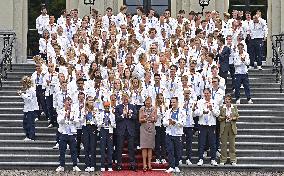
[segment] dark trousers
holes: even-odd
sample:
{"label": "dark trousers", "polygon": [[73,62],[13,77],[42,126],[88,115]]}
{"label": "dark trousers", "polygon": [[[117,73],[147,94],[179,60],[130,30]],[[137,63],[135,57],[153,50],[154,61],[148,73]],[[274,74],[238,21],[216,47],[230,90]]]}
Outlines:
{"label": "dark trousers", "polygon": [[251,98],[250,92],[250,88],[249,83],[248,74],[237,74],[235,75],[236,77],[236,83],[235,94],[235,98],[238,99],[240,98],[240,89],[242,83],[244,88],[245,94],[248,100]]}
{"label": "dark trousers", "polygon": [[67,145],[68,143],[69,145],[71,155],[72,163],[73,161],[73,166],[77,166],[77,161],[76,144],[76,139],[75,135],[60,134],[59,146],[60,154],[59,160],[60,164],[60,166],[64,167],[65,165],[65,156]]}
{"label": "dark trousers", "polygon": [[54,125],[55,127],[57,123],[57,119],[56,116],[54,112],[55,111],[53,105],[53,95],[49,95],[51,96],[47,96],[45,97],[47,110],[49,119],[50,120],[49,123],[50,124]]}
{"label": "dark trousers", "polygon": [[200,134],[199,141],[199,159],[203,159],[203,154],[206,146],[206,142],[208,139],[209,143],[210,149],[211,160],[215,160],[216,158],[216,132],[215,134],[216,127],[215,125],[213,126],[200,125],[200,131],[199,136]]}
{"label": "dark trousers", "polygon": [[118,166],[121,166],[122,160],[122,153],[124,145],[124,140],[126,136],[128,139],[128,146],[129,160],[131,165],[135,165],[135,157],[134,140],[134,136],[130,135],[127,131],[126,129],[126,134],[125,134],[122,132],[118,132],[117,149],[117,158]]}
{"label": "dark trousers", "polygon": [[165,159],[166,157],[166,152],[165,135],[165,127],[163,126],[160,127],[158,126],[155,127],[156,132],[155,141],[155,154],[157,159],[162,160],[160,159]]}
{"label": "dark trousers", "polygon": [[96,153],[97,135],[97,127],[94,125],[87,125],[82,127],[83,137],[84,150],[85,156],[85,163],[86,167],[95,167],[96,163]]}
{"label": "dark trousers", "polygon": [[225,79],[225,84],[227,84],[228,72],[229,71],[222,71],[220,68],[219,72],[219,76]]}
{"label": "dark trousers", "polygon": [[216,122],[216,151],[219,149],[220,145],[220,137],[219,139],[220,131],[220,123],[217,119]]}
{"label": "dark trousers", "polygon": [[198,117],[193,117],[194,123],[194,132],[197,131],[199,131],[199,127],[198,120],[199,122],[199,117],[197,116]]}
{"label": "dark trousers", "polygon": [[254,66],[254,62],[256,61],[257,62],[257,66],[261,66],[262,65],[263,53],[263,49],[264,43],[263,45],[263,40],[262,38],[260,39],[251,39],[251,53],[248,54],[251,54],[250,59],[250,66]]}
{"label": "dark trousers", "polygon": [[27,111],[29,112],[24,112],[23,125],[24,130],[27,138],[29,138],[33,140],[35,139],[35,115],[34,111]]}
{"label": "dark trousers", "polygon": [[81,146],[80,148],[80,146],[82,142],[82,129],[77,129],[77,136],[76,134],[77,146],[76,144],[78,159],[80,155]]}
{"label": "dark trousers", "polygon": [[229,66],[229,70],[232,81],[232,89],[235,89],[235,69],[234,64],[230,64]]}
{"label": "dark trousers", "polygon": [[38,85],[37,87],[36,85],[36,95],[39,108],[39,110],[37,110],[37,117],[39,118],[41,113],[40,108],[41,107],[45,114],[47,119],[49,120],[48,112],[46,104],[45,95],[44,96],[45,92],[45,89],[42,89],[42,86]]}
{"label": "dark trousers", "polygon": [[[134,141],[135,139],[134,143],[135,147],[140,146],[140,125],[141,125],[139,121],[139,118],[137,118],[137,120],[135,122],[135,137]],[[138,113],[137,117],[139,117],[139,111],[142,106],[143,105],[135,105],[135,107]]]}
{"label": "dark trousers", "polygon": [[174,168],[179,166],[179,160],[181,160],[182,152],[181,154],[182,142],[182,137],[180,136],[174,136],[166,135],[166,143],[167,151],[168,155],[169,165],[171,168]]}
{"label": "dark trousers", "polygon": [[183,144],[184,144],[185,141],[185,145],[182,146],[184,146],[186,150],[186,159],[187,159],[191,160],[192,154],[192,145],[193,131],[193,127],[185,127],[183,128],[184,132],[183,139]]}
{"label": "dark trousers", "polygon": [[[107,159],[107,165],[108,168],[112,168],[112,163],[113,145],[113,134],[111,133],[109,133],[109,129],[100,128],[100,142],[101,160],[101,167],[104,168],[105,166],[105,159]],[[106,152],[107,154],[107,158],[105,156]]]}

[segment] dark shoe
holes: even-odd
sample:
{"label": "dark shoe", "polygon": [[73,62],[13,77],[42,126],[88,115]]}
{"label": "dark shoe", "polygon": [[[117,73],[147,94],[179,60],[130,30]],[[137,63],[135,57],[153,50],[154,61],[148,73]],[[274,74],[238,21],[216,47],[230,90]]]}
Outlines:
{"label": "dark shoe", "polygon": [[131,165],[129,169],[129,170],[134,171],[136,172],[137,170],[135,166],[133,165]]}
{"label": "dark shoe", "polygon": [[121,166],[117,166],[116,169],[117,171],[121,171],[122,169],[122,167]]}

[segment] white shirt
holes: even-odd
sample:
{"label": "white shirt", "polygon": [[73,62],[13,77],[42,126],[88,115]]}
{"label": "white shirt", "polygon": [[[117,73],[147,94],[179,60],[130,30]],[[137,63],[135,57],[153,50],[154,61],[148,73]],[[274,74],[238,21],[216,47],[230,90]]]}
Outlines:
{"label": "white shirt", "polygon": [[37,17],[36,22],[36,29],[37,29],[39,34],[42,34],[45,26],[48,25],[49,21],[49,15],[39,15],[41,16]]}
{"label": "white shirt", "polygon": [[[172,118],[173,110],[171,109],[167,110],[165,114],[165,116],[163,120],[163,124],[166,128],[166,134],[170,135],[171,136],[182,136],[183,134],[183,128],[185,124],[186,117],[186,113],[185,112],[182,108],[178,108],[178,111],[177,120],[176,120]],[[177,123],[174,125],[169,125],[169,119],[171,119]]]}
{"label": "white shirt", "polygon": [[36,94],[35,88],[34,87],[30,87],[32,88],[27,89],[25,93],[22,93],[20,96],[22,97],[24,101],[24,105],[23,112],[27,112],[37,110],[39,109],[38,106]]}
{"label": "white shirt", "polygon": [[[250,62],[249,55],[248,53],[244,52],[241,56],[239,53],[235,55],[234,65],[235,67],[235,74],[247,74],[248,72],[247,64],[248,66]],[[245,59],[243,62],[241,59],[241,57],[244,57]]]}
{"label": "white shirt", "polygon": [[260,19],[258,23],[251,23],[249,27],[250,27],[250,31],[251,33],[250,32],[251,39],[264,39],[262,38],[267,37],[267,25],[265,21],[261,20]]}
{"label": "white shirt", "polygon": [[[199,116],[199,119],[198,124],[201,125],[212,126],[216,125],[216,117],[218,117],[220,113],[219,106],[214,103],[214,100],[210,99],[211,105],[212,105],[212,109],[211,112],[208,108],[208,104],[205,99],[202,99],[197,102],[197,109],[194,111],[195,115],[195,116]],[[207,111],[208,113],[209,114],[204,114],[204,111]]]}
{"label": "white shirt", "polygon": [[65,114],[66,116],[67,112],[64,108],[60,110],[59,111],[57,119],[57,121],[59,125],[58,131],[62,134],[72,135],[77,133],[76,124],[79,123],[78,114],[79,113],[75,108],[71,107],[70,115],[69,119],[71,120],[65,119]]}

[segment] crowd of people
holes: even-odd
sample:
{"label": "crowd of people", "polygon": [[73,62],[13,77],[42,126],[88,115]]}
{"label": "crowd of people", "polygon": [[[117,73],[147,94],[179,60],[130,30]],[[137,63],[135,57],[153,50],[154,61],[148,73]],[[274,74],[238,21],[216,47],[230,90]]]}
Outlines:
{"label": "crowd of people", "polygon": [[[166,10],[159,17],[152,8],[146,13],[142,7],[136,7],[137,13],[133,16],[127,13],[127,6],[123,5],[117,15],[113,15],[112,8],[108,7],[104,15],[98,14],[98,10],[92,9],[92,14],[79,19],[77,8],[70,11],[63,10],[61,16],[56,20],[54,15],[48,13],[46,7],[42,7],[41,14],[36,20],[36,27],[40,36],[39,45],[39,55],[35,56],[36,70],[31,76],[25,76],[22,81],[23,88],[18,93],[24,100],[24,129],[26,133],[25,141],[36,140],[35,123],[43,112],[48,122],[48,128],[58,128],[55,149],[60,149],[59,166],[55,171],[64,171],[66,149],[69,148],[73,164],[73,171],[81,171],[77,166],[80,150],[84,149],[86,172],[95,171],[97,154],[101,155],[101,171],[111,171],[114,162],[117,170],[122,170],[122,156],[125,140],[127,139],[130,169],[135,171],[138,167],[135,158],[136,149],[141,149],[143,160],[143,171],[151,170],[152,154],[155,153],[155,162],[163,164],[169,162],[169,167],[166,172],[180,172],[179,166],[184,162],[188,165],[192,165],[192,144],[193,136],[198,136],[198,166],[203,166],[204,153],[210,148],[211,165],[218,166],[216,157],[220,157],[220,165],[227,164],[227,141],[230,145],[229,150],[230,161],[231,165],[237,165],[235,142],[235,137],[237,133],[236,122],[239,117],[237,107],[233,105],[231,93],[235,96],[236,104],[240,104],[240,88],[243,84],[248,103],[252,104],[248,75],[248,69],[262,69],[263,45],[267,35],[266,21],[262,18],[260,10],[253,15],[249,12],[233,10],[232,15],[224,12],[222,16],[218,11],[206,12],[204,16],[199,15],[192,11],[187,15],[184,10],[180,10],[176,18],[171,17],[170,10]],[[186,149],[186,159],[182,160],[183,147]],[[98,139],[100,142],[100,154],[96,151]],[[231,77],[232,87],[228,88],[229,76]]]}

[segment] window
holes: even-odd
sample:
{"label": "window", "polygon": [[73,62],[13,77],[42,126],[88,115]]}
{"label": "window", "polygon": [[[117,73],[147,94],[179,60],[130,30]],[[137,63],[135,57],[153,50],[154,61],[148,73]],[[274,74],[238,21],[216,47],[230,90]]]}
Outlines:
{"label": "window", "polygon": [[136,12],[136,7],[141,6],[144,8],[145,13],[148,13],[150,8],[153,8],[156,12],[157,14],[161,15],[166,9],[170,9],[170,0],[124,0],[124,4],[128,6],[128,12],[135,14]]}
{"label": "window", "polygon": [[230,0],[229,9],[230,14],[232,11],[233,10],[241,10],[245,12],[245,11],[249,11],[254,15],[258,9],[259,10],[262,12],[262,18],[267,19],[267,0]]}

